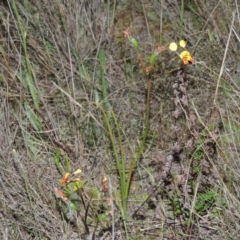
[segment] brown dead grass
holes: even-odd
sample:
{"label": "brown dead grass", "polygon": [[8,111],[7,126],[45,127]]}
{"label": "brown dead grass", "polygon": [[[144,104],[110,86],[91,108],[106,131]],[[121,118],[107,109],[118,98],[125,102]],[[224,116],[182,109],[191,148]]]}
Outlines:
{"label": "brown dead grass", "polygon": [[[63,211],[61,200],[55,197],[54,187],[59,187],[60,175],[54,163],[57,151],[61,152],[61,163],[64,167],[64,159],[69,159],[72,171],[81,167],[85,184],[80,208],[84,209],[83,204],[89,201],[93,189],[97,188],[101,189],[101,179],[104,174],[109,175],[111,182],[112,196],[119,208],[119,181],[101,112],[92,104],[102,97],[99,64],[96,53],[103,48],[107,56],[106,72],[109,100],[123,132],[123,144],[127,163],[131,160],[137,149],[144,122],[146,89],[146,80],[140,70],[138,59],[135,51],[122,35],[122,31],[129,27],[131,33],[140,43],[143,61],[147,63],[147,58],[159,44],[166,45],[172,41],[178,41],[181,35],[180,1],[93,1],[18,1],[17,5],[23,27],[27,34],[27,47],[35,84],[39,99],[40,109],[35,109],[26,81],[26,69],[22,41],[10,1],[5,1],[0,4],[0,32],[1,36],[0,57],[1,68],[0,89],[1,102],[0,121],[0,155],[1,159],[0,192],[0,233],[2,239],[95,239],[118,239],[128,239],[119,217],[120,208],[113,223],[110,216],[98,224],[96,230],[96,215],[105,203],[107,196],[92,200],[89,212],[89,234],[80,218],[87,211],[81,210],[76,218],[81,223],[77,227],[73,218],[69,219]],[[150,129],[147,144],[133,178],[129,202],[129,217],[127,225],[129,239],[211,239],[238,239],[240,234],[239,217],[239,122],[239,93],[235,86],[239,84],[239,62],[240,26],[239,5],[234,1],[218,1],[185,1],[183,37],[188,43],[188,48],[192,53],[196,62],[185,69],[184,76],[180,73],[162,74],[179,66],[179,61],[172,53],[164,52],[160,57],[152,83]],[[216,202],[204,212],[198,213],[194,210],[198,197],[207,189],[214,190],[218,195]],[[229,71],[224,73],[220,82],[217,104],[214,105],[215,90],[230,29],[232,18],[232,11],[237,9],[225,64]],[[206,135],[202,143],[203,155],[200,160],[201,170],[194,172],[196,165],[194,155],[198,141],[204,130]],[[26,103],[39,120],[41,130],[35,129],[27,114]],[[187,104],[177,100],[185,96],[189,99]],[[183,112],[177,117],[172,116],[174,111]]]}

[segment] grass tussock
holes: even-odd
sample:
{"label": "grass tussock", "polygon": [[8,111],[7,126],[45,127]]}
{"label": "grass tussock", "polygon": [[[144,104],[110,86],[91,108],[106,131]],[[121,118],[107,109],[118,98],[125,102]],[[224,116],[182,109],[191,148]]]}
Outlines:
{"label": "grass tussock", "polygon": [[240,195],[239,182],[240,168],[239,151],[240,111],[239,106],[240,90],[240,57],[239,53],[240,37],[240,5],[235,1],[100,1],[23,1],[8,0],[0,2],[0,33],[1,37],[0,54],[0,72],[0,154],[1,160],[0,189],[0,239],[203,239],[236,239],[240,238]]}

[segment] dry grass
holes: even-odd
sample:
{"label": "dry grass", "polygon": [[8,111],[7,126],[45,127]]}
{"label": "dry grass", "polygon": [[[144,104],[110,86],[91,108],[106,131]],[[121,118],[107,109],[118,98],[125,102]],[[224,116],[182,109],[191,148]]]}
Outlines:
{"label": "dry grass", "polygon": [[[14,9],[14,1],[5,0],[0,5],[1,63],[0,94],[1,98],[0,125],[0,155],[1,159],[0,192],[0,234],[2,239],[180,239],[240,239],[240,191],[238,186],[240,173],[239,147],[240,115],[239,102],[240,56],[239,52],[240,40],[240,5],[235,1],[133,1],[16,1],[17,13]],[[195,63],[186,67],[183,73],[162,74],[180,66],[179,59],[167,51],[160,55],[152,80],[150,126],[147,141],[132,181],[126,222],[121,221],[120,185],[108,133],[101,111],[94,103],[103,104],[102,80],[98,57],[99,50],[103,49],[106,55],[105,72],[107,101],[115,113],[122,135],[122,143],[127,167],[137,151],[144,125],[146,87],[146,78],[142,72],[136,51],[121,33],[128,28],[140,44],[143,62],[147,64],[148,56],[160,45],[166,45],[181,38],[187,39],[188,47],[195,59]],[[78,211],[71,215],[61,199],[56,196],[54,189],[60,187],[59,181],[62,177],[57,168],[56,161],[57,157],[65,173],[69,164],[72,172],[79,168],[83,171],[81,178],[85,183],[78,195]],[[110,196],[114,200],[117,211],[113,218],[108,214],[104,220],[99,220],[100,213],[108,211],[107,200]],[[102,188],[101,178],[108,175],[108,191],[92,198],[93,190]],[[188,102],[179,101],[184,95],[188,97]],[[174,118],[173,112],[182,114]],[[24,35],[26,39],[26,50],[24,46]],[[30,71],[26,66],[30,62]]]}

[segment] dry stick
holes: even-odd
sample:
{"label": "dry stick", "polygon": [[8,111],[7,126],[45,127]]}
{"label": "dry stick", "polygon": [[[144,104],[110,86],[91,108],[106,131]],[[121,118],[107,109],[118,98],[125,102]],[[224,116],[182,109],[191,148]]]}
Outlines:
{"label": "dry stick", "polygon": [[240,38],[237,33],[235,29],[233,29],[233,31],[238,41],[240,42]]}
{"label": "dry stick", "polygon": [[229,33],[227,42],[225,50],[224,55],[222,62],[221,68],[220,71],[218,78],[216,90],[215,92],[214,103],[216,105],[217,94],[218,92],[221,76],[222,76],[225,64],[225,62],[228,50],[231,37],[233,28],[233,26],[235,19],[235,15],[236,11],[234,11],[233,14],[232,22],[231,24],[230,31]]}

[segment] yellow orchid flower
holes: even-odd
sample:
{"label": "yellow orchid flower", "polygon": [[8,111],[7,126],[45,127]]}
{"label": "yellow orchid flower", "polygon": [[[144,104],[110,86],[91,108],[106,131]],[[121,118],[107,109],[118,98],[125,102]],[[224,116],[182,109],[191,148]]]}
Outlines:
{"label": "yellow orchid flower", "polygon": [[68,184],[70,182],[69,177],[70,173],[65,173],[60,183],[63,185]]}
{"label": "yellow orchid flower", "polygon": [[74,175],[82,173],[82,170],[81,169],[78,169],[73,173]]}
{"label": "yellow orchid flower", "polygon": [[184,64],[185,65],[191,64],[194,60],[190,53],[188,51],[184,51],[179,54],[181,55],[179,55],[182,60],[182,61]]}
{"label": "yellow orchid flower", "polygon": [[186,41],[184,40],[180,40],[179,45],[183,48],[187,47],[186,46]]}
{"label": "yellow orchid flower", "polygon": [[[186,65],[191,64],[194,60],[190,53],[191,52],[186,51],[186,50],[181,52],[180,55],[177,51],[178,47],[176,43],[175,42],[171,42],[169,45],[169,49],[172,51],[176,52],[176,53],[181,59],[184,65]],[[187,47],[186,46],[186,41],[184,40],[180,40],[179,42],[179,46],[183,48]]]}
{"label": "yellow orchid flower", "polygon": [[169,48],[171,51],[176,51],[178,47],[176,43],[175,42],[171,42],[173,43],[170,43]]}

